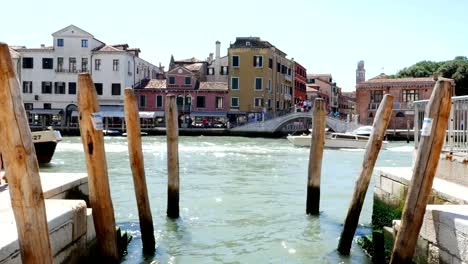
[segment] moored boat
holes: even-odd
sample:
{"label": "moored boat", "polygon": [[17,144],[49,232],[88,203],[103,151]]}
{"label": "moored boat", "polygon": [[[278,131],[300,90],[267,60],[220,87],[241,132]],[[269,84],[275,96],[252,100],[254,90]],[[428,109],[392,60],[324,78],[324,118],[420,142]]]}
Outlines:
{"label": "moored boat", "polygon": [[[368,141],[369,137],[354,134],[346,133],[329,133],[325,138],[325,142],[324,147],[329,148],[345,148],[364,149]],[[310,147],[311,141],[311,134],[307,135],[288,135],[287,138],[294,146],[306,147]],[[388,142],[384,141],[382,147],[384,150]]]}
{"label": "moored boat", "polygon": [[31,132],[37,158],[39,163],[49,163],[53,157],[56,147],[57,143],[62,140],[60,132],[55,130],[49,129],[50,130],[37,131]]}

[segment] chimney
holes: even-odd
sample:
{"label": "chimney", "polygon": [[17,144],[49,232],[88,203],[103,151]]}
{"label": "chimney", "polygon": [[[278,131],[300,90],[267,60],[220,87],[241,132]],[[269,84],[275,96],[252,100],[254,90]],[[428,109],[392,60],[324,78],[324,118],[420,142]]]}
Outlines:
{"label": "chimney", "polygon": [[220,41],[216,41],[216,59],[218,60],[220,57],[220,47],[221,43]]}
{"label": "chimney", "polygon": [[41,49],[42,48],[45,48],[45,44],[40,44]]}
{"label": "chimney", "polygon": [[208,59],[208,63],[210,63],[210,65],[213,61],[213,53],[210,53]]}

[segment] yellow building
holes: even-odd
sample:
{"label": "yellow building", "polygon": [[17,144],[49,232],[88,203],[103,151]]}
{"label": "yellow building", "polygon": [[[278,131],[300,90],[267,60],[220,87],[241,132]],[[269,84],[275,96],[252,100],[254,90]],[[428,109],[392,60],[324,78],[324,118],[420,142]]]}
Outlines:
{"label": "yellow building", "polygon": [[286,54],[268,42],[264,41],[257,37],[237,37],[235,43],[231,44],[228,50],[229,66],[229,79],[230,113],[248,114],[252,113],[272,115],[279,114],[291,110],[292,105],[294,77],[294,66],[293,61],[286,58]]}

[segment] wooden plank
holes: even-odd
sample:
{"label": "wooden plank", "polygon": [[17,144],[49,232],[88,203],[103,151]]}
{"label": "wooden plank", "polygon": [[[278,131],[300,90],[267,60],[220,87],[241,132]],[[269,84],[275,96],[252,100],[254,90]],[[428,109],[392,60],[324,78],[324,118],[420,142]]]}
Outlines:
{"label": "wooden plank", "polygon": [[92,114],[98,113],[100,110],[95,89],[90,74],[86,73],[78,74],[78,104],[80,132],[84,149],[87,171],[89,179],[89,196],[96,233],[98,249],[101,256],[108,262],[115,263],[119,261],[117,246],[116,228],[112,201],[111,199],[103,135],[102,128],[102,117],[99,124],[93,125]]}
{"label": "wooden plank", "polygon": [[5,168],[5,174],[8,179],[11,201],[16,223],[22,263],[53,263],[53,258],[51,251],[44,199],[39,173],[39,167],[25,110],[18,81],[13,67],[8,45],[0,42],[0,133],[2,140],[0,147]]}
{"label": "wooden plank", "polygon": [[313,117],[311,144],[309,156],[308,179],[306,209],[306,214],[318,215],[320,206],[320,186],[323,152],[325,137],[325,118],[326,114],[325,109],[325,103],[323,99],[317,98],[314,103],[314,108],[312,113]]}
{"label": "wooden plank", "polygon": [[178,114],[175,95],[169,93],[166,97],[165,111],[166,121],[167,145],[167,160],[168,182],[167,216],[170,218],[179,218],[179,169],[178,146]]}
{"label": "wooden plank", "polygon": [[380,104],[374,119],[372,132],[366,146],[365,153],[359,177],[356,182],[352,200],[345,221],[342,233],[339,241],[338,250],[342,255],[349,255],[351,245],[353,240],[368,187],[376,161],[384,139],[386,130],[387,127],[391,118],[393,102],[393,95],[385,94]]}
{"label": "wooden plank", "polygon": [[445,135],[448,124],[448,119],[450,114],[451,104],[452,87],[451,80],[443,78],[439,78],[436,83],[429,102],[426,108],[424,121],[418,150],[413,170],[413,173],[406,200],[401,221],[401,225],[396,237],[390,263],[411,263],[414,252],[426,209],[427,202],[432,189],[433,181],[440,157],[441,150],[445,140]]}
{"label": "wooden plank", "polygon": [[142,149],[139,112],[138,107],[137,100],[132,88],[126,88],[124,93],[125,115],[125,119],[127,126],[127,134],[129,157],[132,172],[139,217],[140,226],[143,248],[143,252],[148,253],[153,253],[155,250],[155,242],[153,221],[147,189],[144,166],[144,159]]}

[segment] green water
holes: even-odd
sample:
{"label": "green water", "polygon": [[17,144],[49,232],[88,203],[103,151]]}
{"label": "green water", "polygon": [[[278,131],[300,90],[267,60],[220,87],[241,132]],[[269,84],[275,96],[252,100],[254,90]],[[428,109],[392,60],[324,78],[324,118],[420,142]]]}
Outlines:
{"label": "green water", "polygon": [[[179,151],[181,191],[180,196],[181,218],[175,221],[166,218],[166,150],[165,137],[143,137],[143,145],[147,182],[154,222],[157,251],[154,256],[142,256],[138,224],[138,215],[128,159],[126,138],[120,137],[106,138],[106,151],[113,203],[117,223],[135,236],[122,263],[146,263],[156,259],[162,263],[369,263],[368,259],[359,247],[354,244],[349,257],[341,257],[335,250],[364,153],[364,150],[325,150],[322,168],[321,201],[321,214],[318,218],[305,215],[306,184],[309,149],[293,147],[286,139],[275,139],[228,137],[203,137],[180,137]],[[58,146],[52,163],[40,169],[44,171],[86,172],[82,143],[79,137],[66,137]],[[412,146],[404,143],[391,143],[388,149],[381,152],[376,166],[410,166]],[[372,188],[370,188],[363,209],[357,234],[366,234],[371,220],[372,202]]]}

